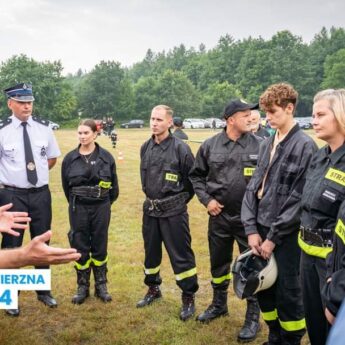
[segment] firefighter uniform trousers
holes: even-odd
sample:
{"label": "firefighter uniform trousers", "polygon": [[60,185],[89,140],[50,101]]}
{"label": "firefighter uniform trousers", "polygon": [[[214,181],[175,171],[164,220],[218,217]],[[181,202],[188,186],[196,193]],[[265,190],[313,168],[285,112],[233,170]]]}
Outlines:
{"label": "firefighter uniform trousers", "polygon": [[[300,255],[301,251],[297,243],[298,231],[284,237],[281,244],[275,247],[274,253],[278,268],[278,276],[276,282],[269,289],[258,292],[257,295],[263,318],[267,324],[272,326],[279,322],[281,334],[283,338],[290,339],[300,339],[305,333],[306,321],[305,323],[304,312],[302,297],[302,292],[299,274]],[[269,228],[259,226],[259,234],[263,240],[266,238]]]}
{"label": "firefighter uniform trousers", "polygon": [[190,295],[194,294],[198,289],[197,274],[194,254],[191,245],[191,237],[189,227],[189,217],[186,211],[177,215],[166,217],[156,217],[150,216],[144,213],[143,218],[143,225],[142,230],[144,242],[145,254],[144,270],[145,274],[145,278],[144,283],[148,286],[159,285],[163,282],[160,276],[160,268],[162,257],[162,241],[167,251],[175,275],[176,283],[185,294]]}
{"label": "firefighter uniform trousers", "polygon": [[95,266],[103,266],[108,260],[107,252],[108,230],[111,212],[110,209],[109,200],[93,203],[79,203],[77,198],[76,203],[70,202],[69,206],[69,210],[72,232],[71,247],[76,248],[81,255],[81,258],[76,263],[76,268],[79,270],[84,270],[89,268],[92,263]]}
{"label": "firefighter uniform trousers", "polygon": [[[42,187],[25,189],[10,187],[0,188],[0,204],[3,205],[9,203],[13,203],[13,210],[23,212],[28,212],[32,220],[30,223],[30,231],[31,239],[42,234],[51,228],[51,220],[52,216],[51,203],[51,196],[48,185]],[[15,231],[21,234],[18,237],[3,233],[1,248],[13,248],[20,247],[23,241],[24,231],[19,229]],[[49,268],[49,266],[36,266],[36,268],[44,269]]]}
{"label": "firefighter uniform trousers", "polygon": [[302,251],[301,258],[301,279],[303,290],[303,296],[307,296],[309,297],[304,299],[304,304],[305,312],[307,316],[306,320],[309,338],[312,345],[325,345],[330,328],[324,312],[326,307],[325,303],[322,299],[320,293],[326,283],[326,272],[327,268],[325,259],[307,254]]}
{"label": "firefighter uniform trousers", "polygon": [[[230,220],[230,216],[225,213],[221,213],[216,216],[210,216],[209,220],[208,235],[209,248],[211,265],[212,283],[212,288],[224,291],[228,289],[229,283],[232,277],[230,271],[230,266],[232,261],[234,241],[237,241],[241,253],[247,248],[242,244],[247,242],[247,238],[245,235],[243,226],[238,225],[234,226]],[[236,240],[240,239],[240,242]]]}

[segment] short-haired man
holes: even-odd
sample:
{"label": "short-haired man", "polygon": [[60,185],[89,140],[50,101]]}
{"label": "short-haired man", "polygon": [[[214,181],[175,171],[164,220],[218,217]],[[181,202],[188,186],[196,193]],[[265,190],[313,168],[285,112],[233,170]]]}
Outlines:
{"label": "short-haired man", "polygon": [[271,288],[259,292],[257,296],[263,317],[269,328],[268,344],[284,344],[299,345],[305,332],[305,323],[299,272],[300,251],[297,242],[300,220],[300,202],[307,168],[313,154],[317,149],[316,145],[312,139],[303,132],[293,118],[297,102],[298,94],[290,84],[281,83],[270,86],[260,97],[260,107],[265,112],[271,127],[276,129],[275,135],[263,141],[260,148],[257,168],[247,188],[243,201],[241,217],[248,238],[248,242],[254,253],[266,259],[274,253],[278,268],[278,279]]}
{"label": "short-haired man", "polygon": [[[48,121],[32,115],[34,98],[31,84],[21,83],[4,90],[8,99],[6,104],[13,114],[0,124],[0,204],[13,203],[13,210],[28,212],[31,219],[30,228],[31,239],[38,236],[50,229],[52,213],[51,206],[51,194],[48,186],[49,180],[49,169],[53,168],[60,153],[56,140]],[[23,231],[18,229],[19,237],[4,233],[1,245],[2,248],[12,248],[21,247],[23,240]],[[37,299],[49,307],[56,307],[57,303],[49,291],[37,291]],[[20,313],[19,309],[6,310],[7,315],[16,316]],[[45,265],[36,268],[50,268]]]}
{"label": "short-haired man", "polygon": [[182,307],[180,315],[180,319],[184,321],[193,316],[195,311],[194,300],[194,295],[198,288],[197,276],[194,253],[192,249],[187,210],[187,204],[194,194],[193,188],[188,176],[190,170],[194,162],[194,158],[188,145],[171,134],[169,130],[172,124],[172,118],[173,112],[171,108],[165,105],[158,105],[151,111],[150,123],[152,137],[142,145],[140,154],[141,158],[141,164],[140,168],[142,187],[146,197],[143,207],[143,224],[142,229],[145,251],[145,259],[144,266],[145,278],[144,282],[149,288],[144,298],[136,304],[140,308],[149,305],[155,300],[161,297],[160,285],[162,281],[160,274],[160,266],[162,258],[162,241],[168,253],[175,276],[177,284],[182,291]]}
{"label": "short-haired man", "polygon": [[260,137],[264,139],[269,137],[271,135],[270,134],[261,124],[261,116],[259,110],[255,109],[253,110],[251,110],[251,130],[255,135]]}
{"label": "short-haired man", "polygon": [[[230,271],[234,242],[237,242],[241,252],[245,250],[247,240],[240,217],[242,200],[249,180],[255,168],[261,139],[251,133],[251,109],[257,108],[259,104],[248,104],[238,99],[230,102],[225,109],[224,114],[226,121],[226,128],[220,133],[206,140],[199,149],[190,177],[199,200],[207,209],[210,216],[208,233],[211,267],[213,294],[213,301],[206,311],[199,315],[197,319],[202,322],[207,322],[228,313],[227,300],[227,292],[231,276]],[[245,323],[238,336],[239,341],[250,341],[254,340],[259,329],[259,308],[256,298],[252,297],[247,299],[247,310]]]}

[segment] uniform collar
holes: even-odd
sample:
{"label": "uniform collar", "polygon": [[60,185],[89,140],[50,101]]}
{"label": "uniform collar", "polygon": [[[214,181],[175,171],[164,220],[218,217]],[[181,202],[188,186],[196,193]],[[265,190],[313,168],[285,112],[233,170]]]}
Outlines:
{"label": "uniform collar", "polygon": [[329,147],[328,144],[325,148],[325,153],[329,158],[331,161],[333,165],[337,163],[345,154],[345,142],[343,145],[339,147],[336,151],[332,152],[331,152]]}
{"label": "uniform collar", "polygon": [[[13,125],[14,125],[16,129],[17,128],[20,126],[23,121],[19,120],[13,113],[11,117]],[[30,125],[28,126],[32,126],[33,121],[32,116],[30,116],[27,121],[27,123]]]}
{"label": "uniform collar", "polygon": [[154,135],[152,135],[151,140],[152,146],[153,148],[156,144],[157,145],[164,151],[168,148],[173,137],[171,133],[169,133],[169,136],[161,142],[158,144],[156,143],[154,139]]}
{"label": "uniform collar", "polygon": [[[71,156],[71,158],[72,160],[79,159],[81,156],[79,152],[79,149],[81,145],[79,144],[78,146],[73,152]],[[98,157],[103,159],[104,157],[104,150],[100,147],[98,143],[95,142],[96,148],[94,149],[98,151]]]}
{"label": "uniform collar", "polygon": [[244,133],[240,138],[235,141],[229,138],[226,132],[226,127],[225,127],[222,132],[221,135],[221,140],[223,145],[226,145],[230,143],[231,142],[240,144],[243,147],[247,146],[246,145],[247,140],[248,136],[249,133]]}

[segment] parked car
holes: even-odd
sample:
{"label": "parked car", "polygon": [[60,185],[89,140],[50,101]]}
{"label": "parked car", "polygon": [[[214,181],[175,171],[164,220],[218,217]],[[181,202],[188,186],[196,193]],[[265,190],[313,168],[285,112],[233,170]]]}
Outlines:
{"label": "parked car", "polygon": [[49,121],[49,125],[51,129],[52,128],[54,130],[58,130],[60,127],[60,125],[52,121]]}
{"label": "parked car", "polygon": [[188,129],[201,128],[205,128],[204,123],[202,120],[198,119],[188,118],[183,121],[183,124],[184,128]]}
{"label": "parked car", "polygon": [[211,129],[212,127],[213,121],[215,121],[215,127],[219,129],[220,128],[224,128],[226,126],[226,122],[225,121],[218,118],[208,118],[205,120],[209,122],[210,124],[211,122]]}
{"label": "parked car", "polygon": [[295,118],[299,125],[301,129],[309,129],[313,128],[311,121],[311,117],[297,117]]}
{"label": "parked car", "polygon": [[143,128],[144,126],[144,122],[143,120],[139,120],[135,119],[136,120],[130,120],[129,122],[121,124],[120,127],[123,128]]}

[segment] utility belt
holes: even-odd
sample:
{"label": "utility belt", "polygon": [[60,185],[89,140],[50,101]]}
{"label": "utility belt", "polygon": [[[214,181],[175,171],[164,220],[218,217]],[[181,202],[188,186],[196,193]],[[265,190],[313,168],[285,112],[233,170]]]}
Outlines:
{"label": "utility belt", "polygon": [[146,198],[145,203],[147,203],[149,207],[149,211],[151,211],[155,210],[159,212],[162,212],[171,210],[181,206],[181,204],[185,204],[189,197],[189,193],[185,192],[183,192],[178,194],[161,199],[152,199]]}
{"label": "utility belt", "polygon": [[44,185],[40,187],[25,188],[21,188],[12,186],[2,185],[1,183],[0,188],[0,189],[4,189],[20,193],[35,193],[43,191],[48,189],[48,185]]}
{"label": "utility belt", "polygon": [[109,188],[105,189],[97,185],[95,186],[84,186],[72,187],[71,191],[71,195],[74,196],[84,197],[93,198],[97,198],[95,199],[106,197],[109,193]]}
{"label": "utility belt", "polygon": [[333,244],[333,233],[331,229],[315,229],[307,228],[303,226],[300,226],[300,236],[303,241],[311,243],[314,245],[321,247],[331,248]]}

